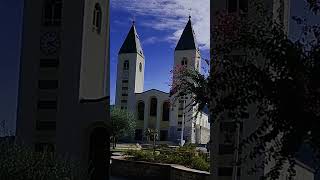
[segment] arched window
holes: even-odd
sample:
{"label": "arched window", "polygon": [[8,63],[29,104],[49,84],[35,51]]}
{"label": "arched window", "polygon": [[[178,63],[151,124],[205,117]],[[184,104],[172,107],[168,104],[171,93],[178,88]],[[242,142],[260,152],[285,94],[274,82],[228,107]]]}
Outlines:
{"label": "arched window", "polygon": [[154,98],[151,98],[150,105],[151,105],[150,108],[150,116],[156,116],[157,114],[157,100],[154,96]]}
{"label": "arched window", "polygon": [[142,63],[140,61],[139,67],[139,71],[142,72]]}
{"label": "arched window", "polygon": [[43,16],[43,25],[48,26],[59,26],[61,25],[62,11],[62,0],[46,0],[44,1]]}
{"label": "arched window", "polygon": [[123,69],[124,70],[129,70],[129,61],[127,59],[125,62],[124,60]]}
{"label": "arched window", "polygon": [[144,112],[145,106],[144,101],[143,103],[142,101],[138,103],[138,120],[142,120],[143,122],[144,118]]}
{"label": "arched window", "polygon": [[183,66],[187,66],[187,59],[188,58],[184,57],[181,62],[182,67]]}
{"label": "arched window", "polygon": [[102,13],[101,6],[100,7],[99,3],[96,3],[94,8],[93,17],[93,31],[97,32],[99,35],[101,31]]}
{"label": "arched window", "polygon": [[170,106],[169,102],[165,102],[163,103],[163,107],[162,120],[165,121],[169,121],[169,116]]}

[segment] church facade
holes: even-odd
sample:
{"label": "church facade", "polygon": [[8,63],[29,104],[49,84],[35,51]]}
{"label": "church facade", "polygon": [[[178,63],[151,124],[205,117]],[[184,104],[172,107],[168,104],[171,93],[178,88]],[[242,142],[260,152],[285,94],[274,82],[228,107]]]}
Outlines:
{"label": "church facade", "polygon": [[[153,129],[157,129],[159,133],[158,140],[163,143],[176,143],[181,141],[181,136],[185,142],[200,144],[205,144],[209,141],[210,131],[210,127],[207,114],[202,112],[195,116],[196,112],[195,107],[189,112],[185,106],[191,102],[190,95],[186,95],[185,99],[174,100],[168,92],[164,92],[156,89],[151,89],[144,92],[144,79],[145,63],[147,63],[134,22],[118,54],[115,106],[122,109],[126,109],[134,113],[136,117],[137,123],[135,131],[135,141],[144,141],[146,138],[144,134],[145,129],[149,128]],[[183,65],[188,68],[200,71],[201,67],[201,59],[191,21],[191,16],[189,19],[174,51],[174,68],[179,65]]]}

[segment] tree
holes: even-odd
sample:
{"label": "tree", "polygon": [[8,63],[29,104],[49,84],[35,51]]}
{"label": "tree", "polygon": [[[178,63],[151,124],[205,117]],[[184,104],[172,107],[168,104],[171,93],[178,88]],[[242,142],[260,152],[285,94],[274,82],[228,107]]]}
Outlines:
{"label": "tree", "polygon": [[112,108],[111,109],[111,137],[113,144],[113,150],[116,146],[116,144],[119,138],[126,136],[133,136],[135,128],[136,122],[135,115],[130,112],[126,110],[114,107]]}
{"label": "tree", "polygon": [[[229,117],[238,123],[254,119],[259,122],[258,128],[247,137],[241,141],[240,150],[250,144],[255,146],[248,153],[250,158],[254,158],[264,153],[268,153],[266,164],[269,163],[268,159],[273,158],[276,162],[274,168],[266,176],[276,179],[285,162],[289,160],[290,166],[289,170],[291,179],[294,174],[294,159],[302,144],[311,145],[319,165],[320,159],[320,132],[318,128],[320,116],[320,27],[316,24],[309,25],[304,18],[298,17],[292,17],[302,28],[302,36],[296,41],[291,40],[283,29],[283,25],[270,18],[259,3],[255,1],[249,6],[257,9],[256,17],[250,21],[245,17],[222,12],[216,13],[215,26],[211,28],[212,37],[211,41],[215,44],[211,50],[210,69],[210,74],[207,78],[195,71],[187,70],[179,72],[180,79],[173,87],[179,89],[177,96],[181,96],[185,93],[194,93],[193,105],[200,104],[198,111],[205,104],[209,104],[211,124],[217,122],[223,118],[223,114],[227,112]],[[319,13],[320,2],[309,0],[309,5],[311,12]],[[244,56],[232,56],[232,51],[236,49],[245,52]],[[254,106],[255,114],[248,111],[250,106]],[[240,159],[238,163],[244,162],[246,158]]]}
{"label": "tree", "polygon": [[145,136],[147,137],[148,141],[152,140],[153,142],[153,148],[155,151],[156,140],[158,136],[158,130],[156,129],[147,128],[145,131]]}

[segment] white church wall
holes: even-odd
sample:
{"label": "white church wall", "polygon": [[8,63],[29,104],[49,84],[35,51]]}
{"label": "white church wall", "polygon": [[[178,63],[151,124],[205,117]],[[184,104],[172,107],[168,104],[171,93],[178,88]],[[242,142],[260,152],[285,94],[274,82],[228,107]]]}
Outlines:
{"label": "white church wall", "polygon": [[91,1],[86,0],[85,3],[85,7],[86,11],[84,11],[83,27],[82,50],[81,66],[80,83],[80,87],[79,98],[90,99],[100,98],[104,97],[108,95],[107,80],[107,63],[108,59],[107,54],[107,42],[108,44],[107,35],[107,31],[106,26],[107,21],[103,19],[101,26],[101,31],[98,35],[97,32],[93,30],[92,22],[94,9],[97,2],[100,6],[103,13],[102,16],[106,17],[105,15],[107,10],[106,2],[105,0]]}

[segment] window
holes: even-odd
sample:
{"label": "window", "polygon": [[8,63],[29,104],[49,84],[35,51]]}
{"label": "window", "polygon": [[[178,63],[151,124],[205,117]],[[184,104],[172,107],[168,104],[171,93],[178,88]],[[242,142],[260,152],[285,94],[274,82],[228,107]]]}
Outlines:
{"label": "window", "polygon": [[177,128],[177,131],[181,131],[181,128]]}
{"label": "window", "polygon": [[184,116],[182,114],[178,114],[178,117],[182,118],[180,117]]}
{"label": "window", "polygon": [[93,31],[98,32],[96,33],[100,34],[101,30],[102,12],[101,7],[99,4],[100,3],[96,3],[94,8],[93,17]]}
{"label": "window", "polygon": [[233,13],[237,11],[237,1],[239,0],[228,0],[227,3],[228,11],[229,13]]}
{"label": "window", "polygon": [[219,147],[219,153],[220,155],[233,154],[234,152],[234,146],[232,145],[220,144]]}
{"label": "window", "polygon": [[187,59],[188,58],[184,57],[181,62],[182,67],[183,66],[187,66]]}
{"label": "window", "polygon": [[59,64],[59,60],[57,59],[40,59],[40,68],[57,68]]}
{"label": "window", "polygon": [[239,8],[240,13],[243,14],[247,13],[248,11],[248,0],[228,0],[227,2],[228,12],[230,13],[234,13],[238,11]]}
{"label": "window", "polygon": [[122,83],[128,83],[128,80],[123,80]]}
{"label": "window", "polygon": [[199,60],[197,60],[196,65],[196,70],[199,70]]}
{"label": "window", "polygon": [[128,94],[124,94],[126,93],[122,94],[122,96],[128,96]]}
{"label": "window", "polygon": [[38,85],[39,89],[57,89],[58,87],[58,80],[39,80]]}
{"label": "window", "polygon": [[62,0],[45,0],[44,3],[43,14],[43,18],[42,23],[43,21],[43,25],[48,26],[59,26],[61,25],[62,11]]}
{"label": "window", "polygon": [[140,63],[139,66],[139,71],[142,72],[142,63]]}
{"label": "window", "polygon": [[121,103],[127,103],[127,100],[121,100]]}
{"label": "window", "polygon": [[144,102],[139,102],[138,105],[138,120],[142,120],[143,122],[144,118],[144,112],[145,106]]}
{"label": "window", "polygon": [[142,129],[136,129],[135,132],[135,140],[142,140]]}
{"label": "window", "polygon": [[162,120],[165,121],[169,121],[169,116],[170,106],[169,102],[164,102],[163,105],[163,109]]}
{"label": "window", "polygon": [[157,116],[157,99],[155,98],[151,98],[150,105],[151,105],[150,108],[150,116]]}
{"label": "window", "polygon": [[247,13],[248,11],[248,0],[239,0],[239,5],[240,13]]}
{"label": "window", "polygon": [[122,87],[122,90],[128,90],[128,87]]}
{"label": "window", "polygon": [[38,101],[38,109],[57,109],[57,101]]}
{"label": "window", "polygon": [[160,130],[160,141],[167,141],[168,137],[168,131],[166,130]]}
{"label": "window", "polygon": [[129,70],[129,61],[127,60],[125,60],[123,66],[123,70]]}
{"label": "window", "polygon": [[182,125],[182,121],[179,121],[178,124],[181,125]]}
{"label": "window", "polygon": [[55,149],[53,144],[49,143],[36,143],[35,146],[35,152],[54,152],[54,148]]}

